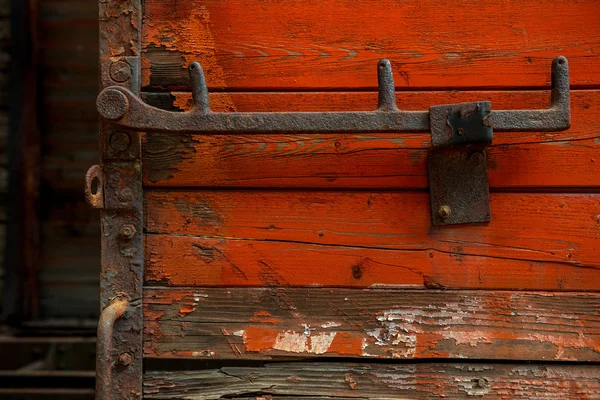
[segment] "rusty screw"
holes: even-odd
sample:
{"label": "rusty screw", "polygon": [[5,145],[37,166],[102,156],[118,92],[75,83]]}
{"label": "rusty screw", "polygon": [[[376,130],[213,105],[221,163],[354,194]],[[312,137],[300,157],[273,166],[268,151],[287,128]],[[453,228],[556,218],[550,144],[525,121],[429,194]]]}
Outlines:
{"label": "rusty screw", "polygon": [[122,60],[118,60],[120,61],[113,62],[110,67],[110,76],[112,80],[118,83],[123,83],[128,81],[132,76],[132,71],[130,65],[126,62]]}
{"label": "rusty screw", "polygon": [[127,367],[133,364],[133,356],[129,353],[123,353],[119,356],[118,361],[119,365],[124,366],[122,367]]}
{"label": "rusty screw", "polygon": [[451,209],[450,207],[446,205],[443,205],[439,207],[438,212],[439,217],[443,219],[447,219],[451,214]]}
{"label": "rusty screw", "polygon": [[483,154],[480,152],[474,152],[470,157],[470,159],[474,165],[480,165],[484,160]]}
{"label": "rusty screw", "polygon": [[128,224],[127,225],[123,225],[120,229],[119,233],[122,238],[129,240],[133,239],[136,233],[136,230],[133,224]]}

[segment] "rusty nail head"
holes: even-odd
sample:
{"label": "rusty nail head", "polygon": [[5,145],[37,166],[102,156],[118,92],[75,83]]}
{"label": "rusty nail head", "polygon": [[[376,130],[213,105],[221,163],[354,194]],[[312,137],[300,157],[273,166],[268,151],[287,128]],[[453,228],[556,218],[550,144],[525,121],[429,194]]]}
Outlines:
{"label": "rusty nail head", "polygon": [[132,202],[134,199],[134,194],[131,188],[125,187],[119,192],[119,196],[118,196],[121,201],[128,202]]}
{"label": "rusty nail head", "polygon": [[130,240],[135,236],[136,232],[134,225],[130,224],[126,224],[128,225],[123,225],[120,229],[119,233],[122,238]]}
{"label": "rusty nail head", "polygon": [[122,60],[117,61],[112,63],[110,67],[110,76],[112,80],[118,83],[124,83],[128,81],[132,77],[132,73],[131,66],[126,62]]}
{"label": "rusty nail head", "polygon": [[130,138],[128,134],[124,132],[116,132],[111,136],[110,141],[110,145],[113,150],[121,152],[122,151],[126,150],[129,146],[130,142]]}
{"label": "rusty nail head", "polygon": [[470,157],[470,158],[473,163],[473,164],[478,165],[482,163],[484,159],[483,154],[480,152],[474,152]]}
{"label": "rusty nail head", "polygon": [[438,215],[443,219],[444,219],[448,218],[451,214],[451,209],[450,207],[446,205],[443,205],[439,207],[438,211]]}
{"label": "rusty nail head", "polygon": [[478,378],[476,383],[477,387],[481,388],[485,388],[487,386],[487,382],[486,379],[482,378]]}
{"label": "rusty nail head", "polygon": [[119,356],[118,361],[118,363],[123,366],[126,367],[127,367],[133,364],[133,356],[129,353],[123,353]]}

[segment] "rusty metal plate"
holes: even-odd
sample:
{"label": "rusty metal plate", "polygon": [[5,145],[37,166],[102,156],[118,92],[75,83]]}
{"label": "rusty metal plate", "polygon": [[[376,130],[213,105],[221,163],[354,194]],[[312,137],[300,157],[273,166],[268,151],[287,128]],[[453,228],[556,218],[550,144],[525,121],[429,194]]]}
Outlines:
{"label": "rusty metal plate", "polygon": [[493,139],[493,131],[490,120],[491,112],[491,103],[488,101],[474,102],[434,106],[430,107],[430,126],[432,141],[432,147],[454,146],[461,145],[472,145],[476,144],[487,145],[491,144]]}
{"label": "rusty metal plate", "polygon": [[487,169],[487,160],[484,146],[491,144],[493,139],[493,130],[490,123],[491,107],[490,101],[475,102],[435,106],[430,107],[430,122],[432,142],[432,149],[428,155],[428,164],[432,213],[432,224],[437,225],[445,225],[484,222],[490,221],[489,191]]}
{"label": "rusty metal plate", "polygon": [[428,155],[428,163],[432,221],[433,225],[446,225],[485,222],[489,222],[491,218],[487,165],[487,156],[485,150],[463,147],[431,150]]}

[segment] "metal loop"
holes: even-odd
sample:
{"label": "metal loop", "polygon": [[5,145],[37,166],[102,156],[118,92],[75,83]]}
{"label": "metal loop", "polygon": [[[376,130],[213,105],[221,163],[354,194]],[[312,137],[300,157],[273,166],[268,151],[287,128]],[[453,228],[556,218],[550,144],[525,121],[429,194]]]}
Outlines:
{"label": "metal loop", "polygon": [[90,167],[86,174],[85,181],[85,188],[84,188],[86,200],[91,207],[95,208],[100,209],[104,208],[103,173],[102,167],[98,165],[93,165],[95,166]]}

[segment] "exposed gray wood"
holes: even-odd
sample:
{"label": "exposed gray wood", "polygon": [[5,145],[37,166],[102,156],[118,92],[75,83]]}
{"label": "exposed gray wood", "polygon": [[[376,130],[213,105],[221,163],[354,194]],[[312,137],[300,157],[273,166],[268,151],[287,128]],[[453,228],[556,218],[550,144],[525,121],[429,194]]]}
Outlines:
{"label": "exposed gray wood", "polygon": [[584,293],[373,290],[302,288],[260,288],[166,289],[146,288],[144,299],[145,357],[212,359],[270,359],[276,357],[303,357],[446,358],[525,360],[600,361],[600,294]]}
{"label": "exposed gray wood", "polygon": [[463,364],[403,364],[397,365],[369,364],[296,363],[292,364],[269,364],[259,368],[228,367],[215,370],[180,372],[166,372],[147,373],[144,378],[144,398],[159,399],[215,400],[220,399],[312,399],[436,399],[443,398],[458,399],[478,397],[489,399],[529,399],[538,398],[577,399],[600,399],[599,366]]}

